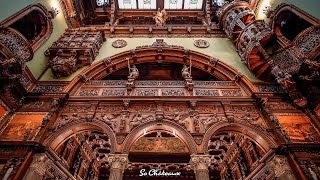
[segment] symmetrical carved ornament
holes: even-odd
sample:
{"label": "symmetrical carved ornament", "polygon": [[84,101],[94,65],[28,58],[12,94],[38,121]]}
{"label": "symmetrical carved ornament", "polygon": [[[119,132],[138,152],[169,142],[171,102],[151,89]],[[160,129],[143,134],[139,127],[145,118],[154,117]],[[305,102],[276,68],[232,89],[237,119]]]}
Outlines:
{"label": "symmetrical carved ornament", "polygon": [[71,29],[67,29],[64,34],[60,38],[60,39],[53,43],[53,44],[45,53],[46,56],[49,56],[49,61],[48,65],[52,68],[54,75],[58,77],[63,77],[68,76],[74,72],[79,68],[86,65],[90,65],[94,60],[94,59],[98,54],[104,40],[103,33],[99,31],[89,30]]}
{"label": "symmetrical carved ornament", "polygon": [[112,42],[112,46],[115,48],[122,48],[126,46],[127,44],[127,42],[126,41],[122,39],[117,39],[119,40],[114,40],[116,41]]}
{"label": "symmetrical carved ornament", "polygon": [[197,39],[199,40],[195,40],[193,44],[195,44],[193,45],[199,48],[206,48],[210,46],[209,42],[205,40],[201,39]]}
{"label": "symmetrical carved ornament", "polygon": [[209,155],[191,155],[190,163],[191,169],[195,172],[196,176],[196,179],[203,180],[209,180],[209,172],[208,168],[211,163],[211,160]]}

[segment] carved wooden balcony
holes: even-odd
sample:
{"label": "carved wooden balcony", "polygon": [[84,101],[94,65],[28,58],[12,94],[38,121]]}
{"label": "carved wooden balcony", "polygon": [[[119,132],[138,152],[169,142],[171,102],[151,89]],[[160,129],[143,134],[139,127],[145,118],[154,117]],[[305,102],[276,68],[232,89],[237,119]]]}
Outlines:
{"label": "carved wooden balcony", "polygon": [[242,31],[246,26],[248,24],[255,20],[255,14],[253,10],[248,7],[250,7],[248,3],[243,1],[233,1],[233,2],[225,4],[217,14],[219,16],[219,20],[220,26],[225,32],[227,36],[231,39],[236,40]]}
{"label": "carved wooden balcony", "polygon": [[86,65],[90,65],[98,54],[101,47],[103,43],[104,37],[102,31],[97,31],[86,29],[87,30],[75,29],[67,29],[63,35],[46,51],[45,55],[49,57],[49,61],[48,65],[52,68],[54,75],[58,77],[63,77],[68,76],[74,72],[81,67]]}
{"label": "carved wooden balcony", "polygon": [[135,81],[135,88],[129,92],[127,91],[126,84],[127,81],[121,80],[98,80],[96,81],[91,81],[87,83],[79,90],[75,94],[76,97],[114,97],[125,96],[148,97],[161,97],[159,96],[168,97],[198,96],[215,97],[242,97],[248,95],[243,91],[235,84],[231,81],[193,81],[194,87],[192,91],[189,91],[185,86],[185,81]]}
{"label": "carved wooden balcony", "polygon": [[1,27],[0,30],[0,79],[14,79],[19,78],[22,72],[22,69],[25,65],[26,62],[31,60],[33,57],[33,51],[31,46],[27,39],[17,31],[11,28],[7,27]]}
{"label": "carved wooden balcony", "polygon": [[273,34],[273,33],[269,26],[261,20],[256,20],[246,26],[246,27],[239,36],[238,42],[236,45],[239,54],[243,61],[245,61],[249,68],[252,73],[256,75],[259,79],[266,80],[270,79],[271,72],[271,68],[269,63],[270,59],[264,48],[265,43],[266,44]]}

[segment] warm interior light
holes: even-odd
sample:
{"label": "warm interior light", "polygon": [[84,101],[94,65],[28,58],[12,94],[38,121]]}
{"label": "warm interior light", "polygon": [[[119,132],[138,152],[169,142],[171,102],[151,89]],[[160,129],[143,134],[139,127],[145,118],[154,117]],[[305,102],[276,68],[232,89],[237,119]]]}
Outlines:
{"label": "warm interior light", "polygon": [[265,19],[267,16],[267,11],[271,9],[271,4],[273,0],[263,0],[259,8],[258,13],[257,19]]}

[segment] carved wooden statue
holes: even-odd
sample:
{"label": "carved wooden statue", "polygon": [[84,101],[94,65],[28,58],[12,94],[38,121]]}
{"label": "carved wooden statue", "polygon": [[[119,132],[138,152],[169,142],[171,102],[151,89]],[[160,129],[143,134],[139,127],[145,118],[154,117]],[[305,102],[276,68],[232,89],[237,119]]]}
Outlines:
{"label": "carved wooden statue", "polygon": [[128,80],[135,80],[139,75],[139,71],[135,65],[130,66],[132,67],[128,66],[129,68],[129,73]]}
{"label": "carved wooden statue", "polygon": [[156,15],[155,14],[154,20],[156,21],[156,25],[159,26],[164,26],[168,17],[167,16],[167,12],[164,10],[166,9],[160,10],[160,8],[159,8]]}

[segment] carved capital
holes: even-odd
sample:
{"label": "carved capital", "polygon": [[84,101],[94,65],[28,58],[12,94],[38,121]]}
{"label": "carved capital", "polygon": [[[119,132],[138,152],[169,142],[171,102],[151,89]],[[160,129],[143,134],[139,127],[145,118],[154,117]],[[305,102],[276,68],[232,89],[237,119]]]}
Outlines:
{"label": "carved capital", "polygon": [[190,163],[191,167],[194,171],[196,174],[199,171],[204,171],[204,170],[208,171],[208,168],[211,163],[211,160],[209,155],[191,155]]}
{"label": "carved capital", "polygon": [[126,168],[127,168],[129,160],[128,159],[128,155],[126,154],[110,154],[107,159],[110,165],[110,169],[120,169],[123,173]]}

